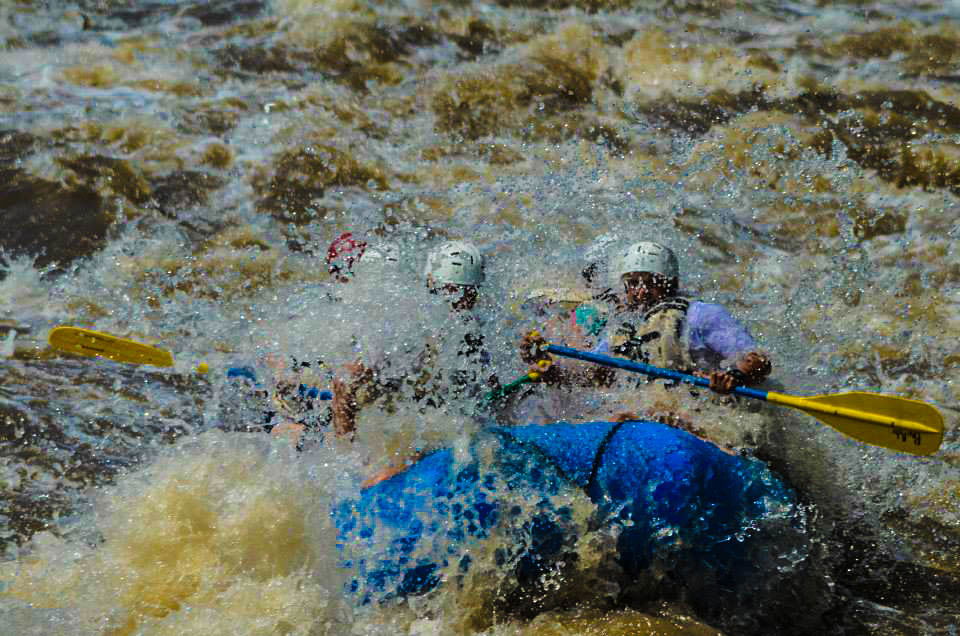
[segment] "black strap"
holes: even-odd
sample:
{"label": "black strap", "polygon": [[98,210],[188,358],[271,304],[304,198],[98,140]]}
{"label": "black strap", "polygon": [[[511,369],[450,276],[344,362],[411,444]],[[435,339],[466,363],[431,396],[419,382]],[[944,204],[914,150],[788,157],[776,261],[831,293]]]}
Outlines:
{"label": "black strap", "polygon": [[626,421],[620,421],[610,428],[599,445],[591,469],[591,474],[585,488],[587,495],[593,497],[596,484],[596,480],[603,456],[605,453],[610,442]]}
{"label": "black strap", "polygon": [[654,315],[662,311],[670,309],[680,310],[685,316],[689,308],[690,301],[685,298],[679,297],[672,297],[659,303],[650,309],[644,316],[644,320],[647,320]]}

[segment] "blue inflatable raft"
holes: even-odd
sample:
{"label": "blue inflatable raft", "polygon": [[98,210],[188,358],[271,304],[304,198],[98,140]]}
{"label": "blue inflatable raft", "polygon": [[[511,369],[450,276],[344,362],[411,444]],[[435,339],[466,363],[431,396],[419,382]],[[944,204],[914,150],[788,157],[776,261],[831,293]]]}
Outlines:
{"label": "blue inflatable raft", "polygon": [[637,576],[653,563],[689,563],[715,577],[736,578],[744,565],[747,545],[771,525],[789,525],[798,512],[794,493],[759,460],[731,455],[681,430],[655,422],[630,421],[496,428],[479,435],[465,451],[437,450],[403,472],[364,490],[359,499],[340,502],[333,512],[344,567],[351,569],[350,591],[363,604],[423,594],[472,567],[471,549],[501,532],[495,557],[519,579],[534,577],[573,548],[584,529],[575,523],[567,495],[580,488],[594,505],[590,527],[615,530],[617,562],[624,576]]}

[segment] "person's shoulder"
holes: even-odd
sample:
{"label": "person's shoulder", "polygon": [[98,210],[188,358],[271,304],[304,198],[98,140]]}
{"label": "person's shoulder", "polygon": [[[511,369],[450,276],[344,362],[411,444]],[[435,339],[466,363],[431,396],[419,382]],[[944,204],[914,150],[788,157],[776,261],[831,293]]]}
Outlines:
{"label": "person's shoulder", "polygon": [[731,319],[732,315],[724,305],[717,303],[713,303],[696,300],[692,300],[689,305],[688,314],[688,320],[691,322],[711,322],[717,320]]}
{"label": "person's shoulder", "polygon": [[689,311],[708,312],[717,312],[730,313],[724,305],[719,303],[708,302],[694,299],[689,301]]}

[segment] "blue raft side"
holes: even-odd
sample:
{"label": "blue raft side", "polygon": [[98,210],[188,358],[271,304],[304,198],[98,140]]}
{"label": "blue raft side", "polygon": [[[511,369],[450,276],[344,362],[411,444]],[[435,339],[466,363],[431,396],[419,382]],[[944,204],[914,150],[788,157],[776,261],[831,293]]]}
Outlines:
{"label": "blue raft side", "polygon": [[[362,492],[360,499],[341,502],[333,512],[346,566],[356,573],[351,588],[363,603],[425,593],[440,584],[439,571],[455,561],[463,571],[469,568],[469,543],[487,538],[500,515],[511,513],[508,491],[518,491],[525,498],[545,498],[571,485],[581,486],[598,506],[597,513],[606,524],[621,524],[617,557],[627,573],[634,574],[647,567],[655,554],[687,553],[706,567],[730,568],[742,546],[742,534],[765,516],[793,511],[794,494],[759,461],[731,455],[681,430],[657,423],[636,421],[618,425],[608,422],[500,428],[491,431],[501,444],[495,463],[482,469],[474,458],[458,465],[450,449],[435,452],[405,471]],[[534,549],[559,550],[557,525],[540,518],[531,519]]]}
{"label": "blue raft side", "polygon": [[[485,538],[488,529],[496,523],[498,508],[481,481],[477,464],[473,462],[458,467],[451,449],[443,449],[426,456],[407,470],[363,491],[359,500],[344,500],[334,507],[333,516],[338,532],[338,546],[345,558],[343,565],[356,571],[349,591],[360,596],[361,604],[426,593],[440,583],[437,571],[459,557],[460,549],[468,540]],[[463,569],[469,568],[469,561],[461,560]]]}
{"label": "blue raft side", "polygon": [[596,422],[580,424],[571,424],[564,421],[546,426],[500,427],[495,429],[499,434],[512,438],[519,442],[532,445],[539,449],[566,477],[578,486],[587,486],[594,468],[594,462],[601,445],[617,424],[610,422]]}
{"label": "blue raft side", "polygon": [[673,428],[642,422],[627,422],[617,432],[603,451],[591,497],[598,503],[606,503],[616,509],[620,519],[631,521],[618,538],[619,561],[628,573],[635,573],[648,566],[652,556],[683,549],[705,565],[730,569],[742,547],[742,539],[755,522],[772,514],[794,509],[795,497],[793,491],[773,475],[762,462],[729,454],[709,443]]}

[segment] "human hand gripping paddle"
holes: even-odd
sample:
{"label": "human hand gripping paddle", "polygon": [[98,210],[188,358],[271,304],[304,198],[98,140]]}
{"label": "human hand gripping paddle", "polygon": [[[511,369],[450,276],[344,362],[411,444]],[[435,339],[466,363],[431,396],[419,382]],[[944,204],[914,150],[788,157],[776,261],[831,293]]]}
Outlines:
{"label": "human hand gripping paddle", "polygon": [[480,407],[485,407],[497,400],[507,396],[515,392],[525,384],[539,381],[544,373],[549,369],[551,362],[545,358],[537,363],[538,370],[533,370],[500,387],[489,392],[483,397],[480,403]]}
{"label": "human hand gripping paddle", "polygon": [[[737,386],[732,392],[737,395],[791,407],[805,412],[827,425],[850,437],[869,444],[916,455],[930,455],[938,450],[942,442],[944,426],[940,412],[930,404],[889,395],[864,392],[851,392],[803,397]],[[547,353],[594,363],[610,367],[708,388],[711,380],[647,364],[561,346],[548,344],[540,348]]]}

